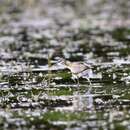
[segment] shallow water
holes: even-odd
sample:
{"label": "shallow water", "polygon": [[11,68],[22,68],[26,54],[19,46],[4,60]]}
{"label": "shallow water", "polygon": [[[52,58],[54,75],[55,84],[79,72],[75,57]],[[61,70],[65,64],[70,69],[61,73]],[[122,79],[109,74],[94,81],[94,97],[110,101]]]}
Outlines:
{"label": "shallow water", "polygon": [[[88,129],[95,130],[123,130],[130,129],[130,93],[130,68],[129,70],[130,62],[130,49],[129,40],[130,40],[129,1],[123,2],[119,0],[118,2],[97,0],[93,2],[89,1],[85,4],[83,0],[79,2],[64,0],[61,1],[57,0],[54,1],[50,0],[41,0],[41,2],[27,4],[17,3],[22,6],[15,5],[15,3],[6,3],[2,1],[3,6],[0,10],[0,62],[0,128],[9,130],[28,129],[33,130],[37,129],[54,130],[84,130]],[[79,79],[80,83],[79,88],[72,78],[71,72],[63,66],[57,65],[56,63],[58,57],[63,57],[68,60],[73,61],[82,61],[91,64],[94,75],[90,78],[91,84],[85,79],[81,78]]]}

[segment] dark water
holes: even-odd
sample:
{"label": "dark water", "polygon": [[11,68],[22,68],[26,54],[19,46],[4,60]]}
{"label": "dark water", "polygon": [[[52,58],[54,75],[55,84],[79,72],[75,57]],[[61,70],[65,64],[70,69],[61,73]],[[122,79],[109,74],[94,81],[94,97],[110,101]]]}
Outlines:
{"label": "dark water", "polygon": [[[129,11],[130,1],[114,1],[96,0],[92,2],[83,0],[79,2],[66,0],[59,1],[59,0],[42,0],[40,1],[20,2],[22,1],[9,2],[1,1],[0,18],[0,101],[0,128],[10,130],[28,129],[32,130],[36,129],[55,130],[84,130],[88,129],[93,130],[125,130],[130,129],[130,55],[130,28]],[[90,80],[92,83],[91,86],[86,79],[80,78],[80,88],[72,79],[71,72],[63,66],[55,65],[57,57],[63,57],[68,60],[73,61],[83,61],[91,64],[94,75]]]}

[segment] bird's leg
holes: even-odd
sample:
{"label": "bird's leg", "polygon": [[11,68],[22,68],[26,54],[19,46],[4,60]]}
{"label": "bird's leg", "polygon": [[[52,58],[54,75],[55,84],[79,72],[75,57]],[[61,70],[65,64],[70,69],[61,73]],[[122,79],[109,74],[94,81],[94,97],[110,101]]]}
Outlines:
{"label": "bird's leg", "polygon": [[89,78],[85,78],[88,80],[89,84],[89,85],[93,85],[92,84]]}
{"label": "bird's leg", "polygon": [[79,79],[77,75],[73,74],[72,73],[72,78],[74,81],[78,86],[79,88]]}
{"label": "bird's leg", "polygon": [[79,76],[78,76],[74,74],[72,74],[72,79],[75,81],[73,82],[77,82],[76,83],[79,88]]}
{"label": "bird's leg", "polygon": [[93,110],[94,106],[93,102],[92,89],[92,84],[89,78],[87,77],[85,78],[88,80],[89,84],[90,87],[88,89],[86,93],[86,94],[88,97],[88,104],[87,108],[91,110]]}
{"label": "bird's leg", "polygon": [[91,87],[92,84],[89,78],[86,77],[87,81],[88,79],[89,85],[90,86],[86,94],[90,94],[92,90],[92,85]]}
{"label": "bird's leg", "polygon": [[79,78],[72,78],[73,80],[77,85],[79,88]]}
{"label": "bird's leg", "polygon": [[79,78],[77,78],[77,84],[79,88]]}
{"label": "bird's leg", "polygon": [[76,79],[73,77],[72,76],[72,80],[75,82],[73,83],[77,83]]}

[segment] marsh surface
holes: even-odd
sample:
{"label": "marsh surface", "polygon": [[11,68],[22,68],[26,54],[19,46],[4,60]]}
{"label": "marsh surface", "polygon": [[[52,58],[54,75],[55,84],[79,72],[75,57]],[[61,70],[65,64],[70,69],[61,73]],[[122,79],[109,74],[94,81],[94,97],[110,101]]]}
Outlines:
{"label": "marsh surface", "polygon": [[[110,1],[95,0],[95,3],[88,0],[86,4],[83,0],[80,2],[65,0],[60,1],[58,0],[44,0],[40,2],[22,5],[22,3],[5,3],[4,0],[0,10],[0,83],[0,129],[14,130],[15,129],[30,129],[61,130],[123,130],[130,129],[130,39],[129,0],[125,3],[120,0],[116,2]],[[80,87],[78,88],[76,83],[72,79],[70,71],[62,66],[55,65],[57,57],[63,57],[68,60],[73,61],[83,61],[91,64],[94,76],[90,79],[92,83],[90,86],[87,80],[80,78]]]}

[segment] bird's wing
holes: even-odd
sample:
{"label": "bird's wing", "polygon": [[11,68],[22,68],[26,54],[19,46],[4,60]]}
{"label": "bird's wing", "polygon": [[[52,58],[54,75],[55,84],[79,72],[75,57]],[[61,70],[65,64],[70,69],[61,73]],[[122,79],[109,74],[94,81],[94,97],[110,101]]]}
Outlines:
{"label": "bird's wing", "polygon": [[83,64],[87,67],[85,68],[91,69],[92,67],[92,65],[85,62],[82,62],[82,64]]}
{"label": "bird's wing", "polygon": [[72,64],[71,64],[70,68],[71,72],[77,74],[75,73],[79,73],[89,68],[84,65],[80,63],[74,63]]}

